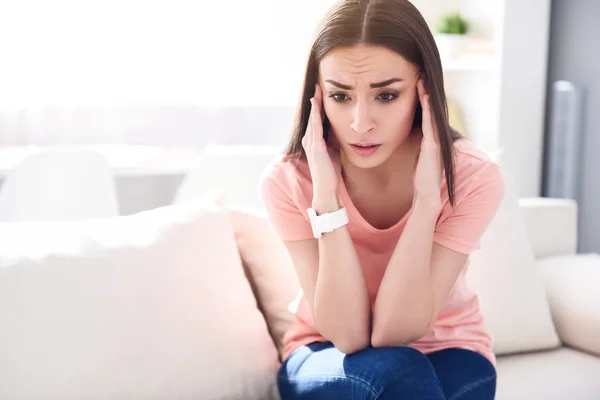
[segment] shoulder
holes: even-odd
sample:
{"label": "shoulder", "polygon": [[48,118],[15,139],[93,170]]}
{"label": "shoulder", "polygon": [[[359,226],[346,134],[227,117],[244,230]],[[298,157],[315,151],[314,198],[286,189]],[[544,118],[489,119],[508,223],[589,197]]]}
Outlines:
{"label": "shoulder", "polygon": [[497,162],[467,139],[462,138],[454,142],[455,158],[455,191],[457,203],[469,196],[475,194],[491,196],[495,197],[502,196],[504,191],[504,180],[500,166]]}
{"label": "shoulder", "polygon": [[455,174],[460,175],[470,175],[484,169],[500,169],[499,165],[487,154],[481,150],[466,138],[462,138],[455,141],[453,145],[455,153],[455,168],[456,166]]}
{"label": "shoulder", "polygon": [[308,164],[305,160],[284,156],[280,156],[273,160],[263,172],[260,182],[260,193],[269,221],[282,240],[301,240],[313,238],[312,229],[308,221],[307,211],[312,201],[312,186]]}
{"label": "shoulder", "polygon": [[296,157],[284,155],[279,155],[272,160],[267,166],[263,172],[260,179],[261,185],[270,184],[277,184],[280,188],[288,189],[302,183],[307,180],[310,181],[310,172],[307,161],[303,158],[297,159]]}
{"label": "shoulder", "polygon": [[499,165],[483,152],[466,139],[459,139],[454,143],[455,153],[455,206],[450,205],[447,196],[444,207],[436,226],[434,241],[460,253],[468,254],[474,249],[480,248],[480,239],[496,212],[504,196],[504,181]]}
{"label": "shoulder", "polygon": [[308,193],[312,193],[312,184],[309,167],[307,161],[303,158],[299,159],[293,156],[281,155],[273,159],[268,165],[263,172],[260,179],[260,188],[264,200],[268,201],[270,197],[275,197],[285,195],[296,202],[302,199]]}

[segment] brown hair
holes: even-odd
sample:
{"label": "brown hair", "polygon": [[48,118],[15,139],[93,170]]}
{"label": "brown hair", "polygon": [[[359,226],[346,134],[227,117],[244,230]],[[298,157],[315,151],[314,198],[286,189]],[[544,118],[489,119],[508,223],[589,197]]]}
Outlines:
{"label": "brown hair", "polygon": [[[429,93],[433,116],[438,132],[450,203],[454,206],[454,179],[453,142],[462,136],[449,126],[448,115],[441,62],[434,39],[426,22],[414,5],[407,0],[341,0],[332,7],[323,18],[318,28],[309,54],[301,98],[297,109],[293,131],[285,153],[289,156],[303,157],[304,151],[301,142],[307,128],[310,112],[310,98],[314,96],[315,86],[318,82],[318,69],[321,60],[329,51],[337,47],[348,47],[360,44],[386,47],[398,53],[418,68],[424,80],[425,89]],[[413,126],[422,124],[422,107],[418,104]],[[323,129],[326,141],[330,129],[329,120],[325,118]]]}

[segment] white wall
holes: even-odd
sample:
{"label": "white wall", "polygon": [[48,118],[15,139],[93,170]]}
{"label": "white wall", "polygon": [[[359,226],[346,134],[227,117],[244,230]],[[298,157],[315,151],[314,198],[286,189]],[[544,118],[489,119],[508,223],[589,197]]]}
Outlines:
{"label": "white wall", "polygon": [[448,98],[459,106],[466,128],[466,133],[478,147],[487,152],[495,152],[498,147],[498,109],[499,105],[498,80],[500,64],[497,57],[498,27],[501,21],[498,15],[501,15],[502,1],[498,0],[482,2],[478,0],[420,0],[413,2],[424,15],[435,35],[438,21],[447,13],[458,12],[469,21],[470,27],[468,37],[472,39],[468,45],[468,52],[473,52],[483,56],[489,56],[490,60],[489,64],[484,62],[483,66],[466,64],[464,68],[445,68],[444,78],[446,91]]}
{"label": "white wall", "polygon": [[546,85],[550,15],[550,0],[504,0],[503,16],[500,34],[500,55],[499,59],[501,63],[499,85],[499,144],[504,149],[502,164],[506,172],[510,173],[514,181],[519,196],[536,196],[541,194],[541,184]]}
{"label": "white wall", "polygon": [[445,82],[448,96],[457,102],[462,109],[469,134],[477,145],[485,151],[493,151],[499,148],[504,149],[501,162],[504,169],[514,182],[518,196],[536,196],[541,194],[541,183],[548,47],[550,16],[550,0],[413,0],[414,4],[419,8],[433,30],[442,14],[453,11],[458,11],[471,22],[472,30],[470,34],[493,43],[494,63],[488,68],[445,72]]}

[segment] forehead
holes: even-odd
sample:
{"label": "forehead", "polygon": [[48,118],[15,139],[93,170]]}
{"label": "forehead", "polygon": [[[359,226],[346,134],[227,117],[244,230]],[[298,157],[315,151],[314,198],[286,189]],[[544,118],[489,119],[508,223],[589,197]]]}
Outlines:
{"label": "forehead", "polygon": [[323,79],[346,80],[366,79],[369,80],[383,80],[391,77],[408,78],[417,73],[417,68],[398,53],[385,47],[364,45],[363,44],[350,47],[339,47],[330,51],[324,56],[319,65],[319,70],[320,74]]}

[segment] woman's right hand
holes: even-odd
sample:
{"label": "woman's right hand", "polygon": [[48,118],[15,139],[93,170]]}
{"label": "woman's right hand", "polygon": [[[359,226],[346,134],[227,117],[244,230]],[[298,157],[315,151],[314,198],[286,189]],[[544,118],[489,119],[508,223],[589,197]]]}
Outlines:
{"label": "woman's right hand", "polygon": [[340,208],[339,201],[339,179],[328,151],[328,148],[323,135],[323,116],[321,115],[322,99],[322,91],[318,83],[315,88],[315,96],[310,99],[311,105],[311,110],[306,131],[302,140],[302,145],[305,151],[312,178],[313,188],[313,198],[312,205],[317,213],[322,213],[335,211]]}

